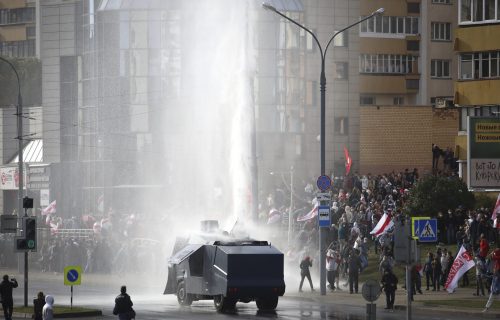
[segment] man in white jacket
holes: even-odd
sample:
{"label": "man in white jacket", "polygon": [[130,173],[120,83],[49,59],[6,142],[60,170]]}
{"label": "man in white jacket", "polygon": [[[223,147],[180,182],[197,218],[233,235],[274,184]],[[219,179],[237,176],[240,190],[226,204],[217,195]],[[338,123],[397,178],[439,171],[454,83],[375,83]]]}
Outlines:
{"label": "man in white jacket", "polygon": [[46,304],[44,306],[42,312],[43,320],[53,320],[53,309],[54,299],[51,295],[47,295],[45,299]]}

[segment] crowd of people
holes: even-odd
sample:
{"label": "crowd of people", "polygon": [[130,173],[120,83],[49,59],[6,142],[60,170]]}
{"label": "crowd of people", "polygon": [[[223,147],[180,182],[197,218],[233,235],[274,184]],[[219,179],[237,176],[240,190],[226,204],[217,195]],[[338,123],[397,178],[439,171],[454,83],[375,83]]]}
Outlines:
{"label": "crowd of people", "polygon": [[[106,217],[101,219],[78,219],[74,217],[66,219],[58,218],[59,228],[57,232],[51,233],[49,228],[45,229],[41,228],[36,252],[30,254],[30,269],[46,272],[61,273],[66,265],[80,265],[85,273],[116,273],[120,274],[128,272],[135,273],[163,271],[166,259],[164,249],[159,240],[148,238],[143,238],[142,225],[134,216],[127,215],[121,216],[110,211]],[[14,258],[16,253],[12,251],[14,236],[7,234],[2,234],[0,244],[0,267],[15,267],[16,259]]]}
{"label": "crowd of people", "polygon": [[[328,287],[332,291],[342,289],[339,285],[339,279],[343,279],[350,293],[358,293],[358,283],[359,275],[368,264],[368,251],[372,250],[378,256],[380,278],[387,294],[387,307],[392,308],[394,304],[393,289],[397,287],[397,278],[394,273],[393,229],[376,237],[370,234],[385,213],[394,220],[407,219],[404,210],[410,191],[418,180],[420,175],[417,169],[374,176],[353,174],[344,178],[333,179],[331,215],[331,227],[326,231],[329,245],[326,255],[326,264]],[[462,246],[478,261],[475,268],[481,268],[477,287],[490,289],[494,274],[499,272],[498,259],[494,253],[499,254],[500,225],[494,226],[491,218],[492,208],[467,209],[460,206],[437,215],[438,231],[438,244],[435,252],[429,252],[425,262],[417,262],[412,266],[411,273],[413,288],[410,292],[422,294],[422,279],[426,280],[426,290],[438,291],[444,286],[456,255]],[[265,209],[270,213],[267,217],[262,213],[261,220],[280,228],[280,222],[285,231],[287,227],[289,214],[294,220],[293,240],[286,251],[287,258],[292,265],[300,266],[301,281],[298,291],[302,291],[304,278],[308,279],[313,291],[313,283],[309,269],[313,261],[320,261],[318,250],[319,235],[317,218],[312,210],[317,210],[312,183],[306,183],[300,193],[294,192],[295,202],[307,208],[300,210],[290,210],[285,194],[282,190],[270,194],[267,200]],[[462,286],[469,286],[468,272],[462,278]],[[451,169],[445,175],[451,179],[459,179]],[[456,245],[456,252],[446,250],[447,245]],[[277,213],[281,214],[281,219],[276,219]]]}

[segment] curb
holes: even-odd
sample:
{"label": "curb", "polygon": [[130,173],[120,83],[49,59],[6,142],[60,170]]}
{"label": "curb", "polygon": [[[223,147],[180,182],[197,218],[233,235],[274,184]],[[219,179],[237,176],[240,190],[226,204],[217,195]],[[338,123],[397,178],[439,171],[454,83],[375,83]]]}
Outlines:
{"label": "curb", "polygon": [[[101,310],[98,310],[94,311],[86,311],[70,313],[54,314],[54,318],[76,318],[87,317],[102,316],[102,312]],[[13,318],[19,318],[32,319],[33,315],[30,313],[18,313],[14,312],[13,314]]]}

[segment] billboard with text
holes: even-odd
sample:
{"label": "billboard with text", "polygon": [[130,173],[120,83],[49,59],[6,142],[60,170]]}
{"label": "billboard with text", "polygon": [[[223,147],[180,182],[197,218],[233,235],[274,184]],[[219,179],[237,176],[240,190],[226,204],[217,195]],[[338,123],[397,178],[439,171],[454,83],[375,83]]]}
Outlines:
{"label": "billboard with text", "polygon": [[468,157],[467,161],[468,169],[468,185],[470,190],[500,190],[500,118],[490,118],[468,117]]}

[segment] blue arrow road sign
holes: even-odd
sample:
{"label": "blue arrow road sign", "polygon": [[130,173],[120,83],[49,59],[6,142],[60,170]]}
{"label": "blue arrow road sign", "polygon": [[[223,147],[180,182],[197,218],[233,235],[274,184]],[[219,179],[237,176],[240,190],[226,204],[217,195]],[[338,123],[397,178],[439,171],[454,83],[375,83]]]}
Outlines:
{"label": "blue arrow road sign", "polygon": [[422,242],[437,242],[437,220],[435,219],[426,219],[424,220],[417,220],[418,222],[418,233],[416,232],[418,236],[419,241]]}

